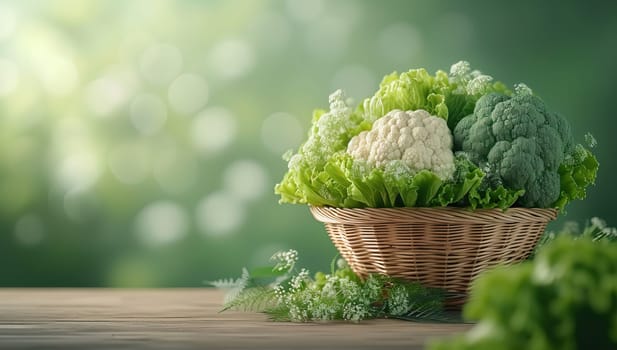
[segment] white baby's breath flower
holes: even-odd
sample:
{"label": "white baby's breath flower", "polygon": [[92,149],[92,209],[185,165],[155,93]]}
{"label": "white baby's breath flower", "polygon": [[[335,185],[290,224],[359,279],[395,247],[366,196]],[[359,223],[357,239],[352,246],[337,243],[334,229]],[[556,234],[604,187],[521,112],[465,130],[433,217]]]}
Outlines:
{"label": "white baby's breath flower", "polygon": [[578,222],[574,221],[566,221],[563,226],[563,231],[568,233],[575,234],[581,233],[580,232],[580,227]]}
{"label": "white baby's breath flower", "polygon": [[290,282],[290,287],[292,291],[296,291],[302,289],[304,286],[309,277],[309,271],[303,268],[297,275],[293,276]]}
{"label": "white baby's breath flower", "polygon": [[331,306],[331,305],[324,303],[319,303],[315,308],[313,314],[313,315],[315,319],[325,321],[334,319],[334,317],[336,313],[336,309]]}
{"label": "white baby's breath flower", "polygon": [[348,266],[347,262],[343,259],[339,258],[336,263],[338,269],[342,269],[348,267]]}
{"label": "white baby's breath flower", "polygon": [[292,249],[287,251],[280,251],[274,254],[270,259],[276,262],[276,266],[272,269],[275,271],[290,271],[294,266],[298,259],[298,252]]}
{"label": "white baby's breath flower", "polygon": [[601,230],[607,227],[606,221],[598,217],[592,217],[590,220],[592,226],[594,226]]}
{"label": "white baby's breath flower", "polygon": [[350,320],[356,322],[364,318],[367,314],[366,309],[364,306],[356,303],[351,302],[346,304],[345,303],[343,310],[343,318],[346,320]]}
{"label": "white baby's breath flower", "polygon": [[273,287],[274,293],[277,299],[278,303],[283,304],[285,304],[287,295],[284,287],[280,285],[275,285],[277,286]]}
{"label": "white baby's breath flower", "polygon": [[352,281],[346,278],[345,279],[341,279],[341,288],[343,292],[344,297],[348,299],[353,300],[357,299],[361,294],[361,289],[358,283]]}
{"label": "white baby's breath flower", "polygon": [[396,315],[402,315],[406,313],[409,309],[410,304],[408,295],[407,291],[404,287],[400,286],[396,286],[390,289],[389,294],[388,304],[391,314]]}
{"label": "white baby's breath flower", "polygon": [[482,75],[482,73],[481,71],[476,69],[476,70],[471,71],[468,75],[468,78],[471,79],[475,78],[481,75]]}
{"label": "white baby's breath flower", "polygon": [[381,296],[382,292],[382,283],[373,275],[369,275],[365,283],[364,290],[365,288],[365,298],[369,300],[376,300]]}
{"label": "white baby's breath flower", "polygon": [[330,275],[326,275],[326,282],[322,289],[322,297],[332,299],[336,298],[337,294],[337,290],[336,286],[338,278],[334,277]]}

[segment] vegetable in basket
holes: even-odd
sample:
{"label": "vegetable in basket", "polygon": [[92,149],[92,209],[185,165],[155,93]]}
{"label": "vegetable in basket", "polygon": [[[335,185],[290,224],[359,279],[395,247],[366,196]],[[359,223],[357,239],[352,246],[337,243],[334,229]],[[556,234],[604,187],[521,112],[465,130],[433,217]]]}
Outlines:
{"label": "vegetable in basket", "polygon": [[371,130],[362,132],[351,139],[348,144],[347,151],[353,159],[365,161],[368,165],[378,167],[385,167],[393,163],[398,163],[402,166],[406,166],[409,173],[413,174],[423,170],[429,170],[435,173],[443,181],[451,178],[455,170],[454,157],[452,150],[452,136],[444,119],[433,116],[421,109],[414,111],[402,111],[395,109],[376,121]]}
{"label": "vegetable in basket", "polygon": [[[473,113],[460,120],[454,131],[455,147],[469,154],[471,160],[485,169],[488,178],[509,188],[525,189],[525,193],[519,200],[519,204],[524,207],[552,207],[559,197],[561,193],[559,167],[564,161],[565,156],[574,154],[574,147],[570,126],[566,120],[559,115],[548,110],[542,100],[529,91],[514,96],[492,93],[484,96],[478,100]],[[583,190],[590,183],[586,182],[582,184]],[[594,157],[588,152],[587,156]],[[588,179],[593,181],[593,176]]]}
{"label": "vegetable in basket", "polygon": [[315,110],[308,139],[295,154],[290,151],[286,155],[289,170],[275,189],[282,202],[346,208],[367,207],[415,207],[452,206],[476,208],[541,207],[563,208],[571,200],[585,198],[586,188],[595,181],[598,163],[592,153],[582,145],[575,144],[567,121],[546,108],[543,101],[522,84],[513,92],[490,77],[470,68],[468,62],[460,62],[452,66],[449,74],[439,70],[433,77],[423,69],[414,69],[399,75],[394,73],[384,77],[377,92],[353,109],[340,89],[331,95],[329,111]]}

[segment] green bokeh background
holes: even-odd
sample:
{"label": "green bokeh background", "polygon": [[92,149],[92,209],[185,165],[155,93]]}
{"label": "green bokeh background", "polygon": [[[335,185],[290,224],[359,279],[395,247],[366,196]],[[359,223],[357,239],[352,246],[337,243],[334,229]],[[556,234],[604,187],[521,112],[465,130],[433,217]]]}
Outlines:
{"label": "green bokeh background", "polygon": [[197,1],[12,1],[0,3],[0,286],[106,286],[141,287],[202,286],[205,280],[238,275],[242,266],[261,266],[275,250],[296,248],[303,264],[311,269],[326,269],[335,252],[321,225],[314,221],[305,206],[279,205],[272,189],[287,168],[280,156],[286,148],[296,147],[305,135],[313,107],[327,107],[327,94],[340,87],[357,100],[373,93],[382,75],[423,66],[433,73],[461,59],[508,84],[524,81],[552,107],[570,119],[579,141],[590,131],[600,143],[596,151],[601,166],[596,186],[589,190],[587,200],[572,203],[560,221],[601,217],[614,225],[614,199],[617,194],[617,183],[611,175],[617,170],[614,114],[617,52],[617,6],[605,1],[517,2],[477,1]]}

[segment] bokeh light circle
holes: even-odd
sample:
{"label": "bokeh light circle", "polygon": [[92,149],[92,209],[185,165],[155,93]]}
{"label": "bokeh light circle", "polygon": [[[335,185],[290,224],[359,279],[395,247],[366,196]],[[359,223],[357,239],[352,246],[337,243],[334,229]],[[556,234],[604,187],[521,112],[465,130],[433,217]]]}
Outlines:
{"label": "bokeh light circle", "polygon": [[139,67],[142,76],[149,82],[161,86],[168,84],[180,74],[183,64],[183,58],[179,49],[171,45],[158,43],[148,47],[142,54],[140,58]]}
{"label": "bokeh light circle", "polygon": [[190,114],[194,113],[203,107],[207,102],[209,98],[209,87],[205,79],[198,75],[194,74],[183,74],[176,78],[171,84],[168,91],[168,97],[170,105],[178,112],[184,114]]}
{"label": "bokeh light circle", "polygon": [[137,236],[143,244],[150,246],[159,246],[169,244],[178,240],[185,236],[188,230],[189,224],[188,215],[182,207],[174,202],[165,200],[160,200],[149,204],[138,213],[135,220],[135,228]]}
{"label": "bokeh light circle", "polygon": [[207,154],[216,153],[224,149],[232,143],[235,137],[237,126],[236,118],[228,109],[221,107],[212,107],[204,110],[195,117],[191,129],[191,136],[193,143],[198,150]]}
{"label": "bokeh light circle", "polygon": [[304,137],[304,130],[298,118],[290,114],[279,112],[268,116],[263,122],[261,128],[261,140],[268,150],[277,155],[280,156],[289,149],[297,149]]}
{"label": "bokeh light circle", "polygon": [[264,166],[253,160],[238,160],[229,165],[224,171],[223,176],[225,189],[232,195],[237,198],[246,201],[255,200],[264,194],[268,187],[268,176]]}
{"label": "bokeh light circle", "polygon": [[130,106],[130,120],[137,131],[145,135],[152,135],[160,131],[163,127],[167,119],[167,107],[163,100],[156,96],[155,95],[142,93],[134,98]]}
{"label": "bokeh light circle", "polygon": [[246,219],[246,210],[242,203],[233,195],[225,191],[219,191],[211,194],[202,199],[198,204],[196,208],[196,214],[197,224],[202,233],[207,236],[226,236],[235,232],[239,229]]}

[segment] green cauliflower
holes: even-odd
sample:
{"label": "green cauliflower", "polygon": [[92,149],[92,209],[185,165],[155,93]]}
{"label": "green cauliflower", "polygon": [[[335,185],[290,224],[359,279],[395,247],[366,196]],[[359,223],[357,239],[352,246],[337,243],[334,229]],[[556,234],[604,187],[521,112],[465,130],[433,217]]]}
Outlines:
{"label": "green cauliflower", "polygon": [[524,207],[551,207],[559,198],[561,193],[559,167],[564,160],[565,155],[573,152],[574,146],[573,140],[568,122],[557,114],[547,110],[543,101],[538,97],[530,93],[520,93],[513,96],[491,93],[482,97],[477,101],[473,114],[461,119],[454,131],[455,148],[467,153],[473,162],[480,165],[487,174],[487,178],[495,182],[491,185],[502,184],[508,188],[526,191],[519,199],[518,204]]}

